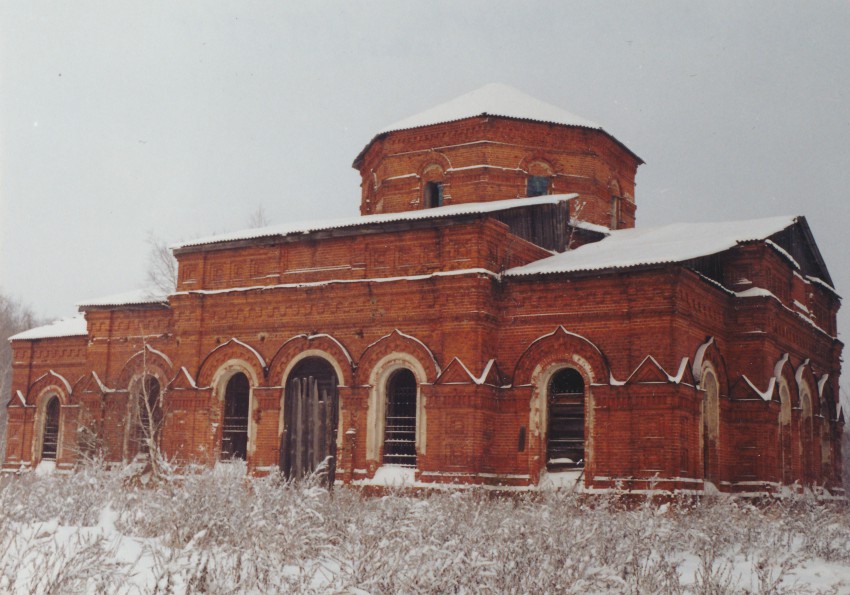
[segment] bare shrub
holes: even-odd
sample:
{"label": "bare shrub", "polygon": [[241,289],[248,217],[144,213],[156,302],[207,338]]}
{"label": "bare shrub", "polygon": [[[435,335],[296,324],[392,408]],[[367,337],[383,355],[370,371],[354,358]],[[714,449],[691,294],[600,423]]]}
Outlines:
{"label": "bare shrub", "polygon": [[437,491],[415,497],[399,492],[370,498],[353,489],[324,490],[319,476],[292,483],[275,473],[258,479],[247,476],[244,464],[220,464],[214,469],[191,470],[147,486],[126,482],[123,473],[93,466],[67,476],[26,474],[0,480],[0,591],[17,589],[41,593],[75,590],[122,592],[318,592],[479,592],[758,593],[819,592],[804,581],[808,563],[840,569],[850,566],[850,520],[846,508],[825,506],[805,496],[758,507],[726,496],[625,507],[617,496],[584,497],[562,491],[498,496],[480,489]]}

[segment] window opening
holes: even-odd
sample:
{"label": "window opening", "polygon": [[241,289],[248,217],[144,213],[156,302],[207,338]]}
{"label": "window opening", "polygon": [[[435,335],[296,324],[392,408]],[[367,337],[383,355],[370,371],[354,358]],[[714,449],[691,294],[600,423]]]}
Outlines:
{"label": "window opening", "polygon": [[527,180],[527,197],[532,197],[545,195],[549,194],[551,178],[548,176],[529,176]]}
{"label": "window opening", "polygon": [[555,374],[549,384],[547,448],[547,469],[553,471],[584,466],[584,410],[585,390],[584,380],[579,372],[571,368],[565,368]]}
{"label": "window opening", "polygon": [[443,206],[443,186],[442,182],[431,181],[426,183],[425,188],[425,208],[433,208]]}
{"label": "window opening", "polygon": [[45,417],[43,434],[41,458],[44,460],[54,460],[57,458],[58,448],[60,413],[60,403],[58,397],[53,396],[50,400],[45,409]]}
{"label": "window opening", "polygon": [[221,460],[247,459],[247,453],[250,385],[247,376],[242,373],[238,373],[231,377],[226,386],[225,395],[224,415],[222,431]]}
{"label": "window opening", "polygon": [[149,438],[152,434],[153,441],[157,440],[162,420],[160,401],[160,394],[161,390],[159,381],[154,376],[146,376],[142,385],[142,394],[137,397],[138,414],[137,441],[139,454],[147,454],[149,450]]}
{"label": "window opening", "polygon": [[402,369],[395,372],[389,380],[387,390],[387,403],[384,442],[383,463],[412,467],[416,467],[416,408],[417,386],[415,376],[410,370]]}

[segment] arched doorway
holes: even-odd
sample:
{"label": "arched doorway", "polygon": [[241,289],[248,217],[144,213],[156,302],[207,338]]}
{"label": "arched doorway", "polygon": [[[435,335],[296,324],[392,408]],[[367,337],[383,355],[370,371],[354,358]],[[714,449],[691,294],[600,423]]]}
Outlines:
{"label": "arched doorway", "polygon": [[409,369],[403,368],[392,373],[387,384],[387,395],[383,463],[412,467],[416,466],[417,385],[415,376]]}
{"label": "arched doorway", "polygon": [[250,392],[250,382],[244,373],[239,372],[230,377],[226,385],[224,401],[224,415],[222,427],[221,460],[246,460],[247,456]]}
{"label": "arched doorway", "polygon": [[327,467],[327,482],[332,486],[335,476],[338,411],[337,375],[331,363],[320,357],[306,357],[295,366],[286,381],[284,408],[284,428],[280,449],[280,468],[286,477],[297,478],[313,472],[324,463]]}
{"label": "arched doorway", "polygon": [[570,368],[563,368],[554,374],[548,385],[548,415],[546,453],[546,466],[548,471],[556,471],[583,467],[585,455],[585,437],[584,433],[585,417],[585,380],[577,370]]}
{"label": "arched doorway", "polygon": [[42,437],[41,460],[56,460],[58,454],[60,419],[60,402],[58,397],[52,396],[45,407],[44,424]]}

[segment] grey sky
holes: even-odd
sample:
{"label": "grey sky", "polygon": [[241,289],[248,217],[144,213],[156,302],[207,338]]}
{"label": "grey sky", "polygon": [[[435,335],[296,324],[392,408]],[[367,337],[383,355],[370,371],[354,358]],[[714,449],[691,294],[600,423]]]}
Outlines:
{"label": "grey sky", "polygon": [[[81,1],[69,2],[3,2],[0,6],[0,290],[19,298],[46,316],[71,315],[76,301],[144,286],[149,231],[170,242],[245,227],[252,212],[262,204],[271,223],[357,213],[360,180],[350,164],[377,129],[490,82],[502,82],[599,123],[646,161],[637,174],[638,225],[761,217],[782,214],[806,214],[840,293],[850,294],[848,214],[845,198],[850,182],[850,1],[674,2],[345,2]],[[850,334],[850,312],[841,313],[842,339]]]}

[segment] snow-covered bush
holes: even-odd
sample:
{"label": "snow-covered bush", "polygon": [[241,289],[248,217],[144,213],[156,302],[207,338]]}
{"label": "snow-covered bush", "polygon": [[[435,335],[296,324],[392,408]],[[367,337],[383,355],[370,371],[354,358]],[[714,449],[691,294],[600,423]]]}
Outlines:
{"label": "snow-covered bush", "polygon": [[757,506],[724,496],[659,504],[625,502],[615,496],[589,497],[555,491],[502,495],[480,490],[433,492],[413,497],[399,492],[371,498],[354,489],[324,490],[316,479],[291,484],[278,476],[248,478],[242,465],[219,465],[216,469],[191,472],[143,487],[123,473],[92,465],[71,475],[22,475],[0,479],[0,592],[277,592],[459,593],[498,592],[738,593],[827,592],[850,590],[850,516],[845,507],[824,505],[804,496]]}

